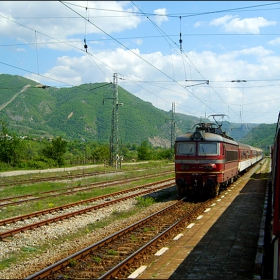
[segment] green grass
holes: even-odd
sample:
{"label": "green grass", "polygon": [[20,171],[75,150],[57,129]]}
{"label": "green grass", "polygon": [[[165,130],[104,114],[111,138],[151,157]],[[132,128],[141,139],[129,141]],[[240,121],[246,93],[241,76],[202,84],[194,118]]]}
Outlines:
{"label": "green grass", "polygon": [[[14,264],[24,262],[27,258],[31,258],[39,255],[51,249],[51,247],[61,244],[66,241],[70,242],[78,238],[86,238],[86,235],[93,231],[104,227],[118,220],[125,219],[137,213],[146,207],[158,202],[166,196],[166,195],[155,198],[148,197],[144,198],[137,198],[137,203],[132,209],[125,211],[115,211],[108,217],[99,221],[89,224],[85,227],[77,230],[68,235],[62,236],[58,239],[48,243],[37,246],[28,246],[22,247],[20,251],[11,253],[8,258],[1,261],[0,264],[0,271]],[[29,203],[21,204],[14,206],[3,207],[0,212],[0,219],[25,214],[77,201],[118,191],[124,188],[130,188],[134,186],[145,184],[153,181],[162,180],[168,178],[175,178],[173,173],[170,175],[166,175],[156,179],[144,179],[138,182],[134,182],[125,186],[101,188],[97,188],[91,191],[81,193],[80,191],[74,195],[52,197]],[[173,170],[173,166],[169,164],[165,165],[161,163],[161,166],[157,163],[145,164],[138,165],[121,175],[119,174],[110,178],[106,176],[102,177],[95,177],[89,179],[73,182],[72,186],[80,184],[89,183],[89,181],[102,181],[115,180],[117,176],[119,179],[124,178],[128,178],[132,176],[140,176],[146,174],[160,173],[160,172],[168,170]],[[1,193],[1,197],[14,196],[19,195],[19,193],[34,193],[32,194],[40,193],[44,190],[45,191],[56,189],[58,190],[70,184],[57,182],[50,182],[48,183],[42,183],[25,186],[2,187]]]}
{"label": "green grass", "polygon": [[[77,231],[72,233],[68,235],[62,236],[58,239],[35,247],[31,246],[26,247],[22,247],[21,252],[15,252],[11,253],[9,257],[5,259],[0,262],[0,271],[14,264],[24,262],[25,259],[34,257],[39,255],[49,250],[52,246],[56,246],[66,241],[69,242],[73,241],[79,238],[87,238],[86,235],[96,230],[103,228],[112,223],[118,220],[122,220],[134,215],[135,214],[139,213],[139,209],[143,209],[149,206],[154,203],[156,203],[155,200],[148,198],[144,199],[139,199],[140,202],[136,204],[134,208],[126,211],[115,211],[108,217],[96,222],[89,224],[85,227],[77,230]],[[135,237],[131,236],[132,240],[137,241]],[[155,230],[155,228],[151,228],[150,230]]]}
{"label": "green grass", "polygon": [[111,249],[109,250],[108,251],[108,255],[114,255],[114,256],[118,254],[115,250]]}
{"label": "green grass", "polygon": [[102,260],[101,258],[97,256],[93,256],[93,260],[98,264],[100,264]]}
{"label": "green grass", "polygon": [[76,266],[77,262],[75,259],[70,259],[69,262],[70,267],[72,267]]}
{"label": "green grass", "polygon": [[[5,188],[0,192],[0,198],[16,196],[26,194],[30,194],[39,197],[41,193],[46,191],[57,190],[58,194],[54,196],[43,198],[39,201],[35,201],[11,206],[3,207],[4,211],[0,211],[0,219],[3,219],[11,217],[30,213],[59,206],[92,198],[116,192],[122,190],[132,188],[141,185],[169,178],[174,178],[174,174],[173,173],[156,178],[150,178],[136,181],[121,186],[98,188],[86,191],[80,191],[70,195],[63,195],[61,189],[64,188],[64,192],[67,187],[70,189],[74,187],[73,182],[70,186],[69,183],[55,182],[41,183],[24,186],[17,186]],[[88,185],[97,181],[100,182],[116,179],[116,177],[109,177],[105,176],[103,177],[94,177],[87,180],[86,184],[80,181],[75,182],[75,187],[79,186]],[[142,171],[139,173],[131,173],[120,176],[118,179],[131,177],[140,176],[148,172]],[[160,173],[162,170],[155,169],[153,173]],[[145,203],[149,203],[146,200]],[[138,203],[142,203],[138,201]]]}
{"label": "green grass", "polygon": [[155,203],[155,199],[152,197],[148,197],[146,198],[142,197],[138,197],[136,198],[137,202],[136,206],[140,208],[144,208],[149,206]]}

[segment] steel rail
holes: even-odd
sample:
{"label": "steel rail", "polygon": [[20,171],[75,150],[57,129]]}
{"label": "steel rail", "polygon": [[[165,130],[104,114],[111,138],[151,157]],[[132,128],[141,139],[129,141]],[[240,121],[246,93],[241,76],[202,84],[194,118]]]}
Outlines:
{"label": "steel rail", "polygon": [[[138,228],[140,228],[144,225],[150,220],[154,220],[158,215],[165,215],[166,212],[170,212],[174,208],[183,203],[184,198],[174,203],[155,213],[113,234],[83,249],[41,270],[29,276],[24,279],[42,279],[48,276],[57,271],[69,266],[71,261],[75,260],[76,261],[92,253],[96,250],[101,248],[107,245],[112,241],[118,240],[122,236]],[[192,216],[205,207],[205,206],[209,201],[198,206],[194,209],[185,215],[178,221],[174,223],[170,226],[139,249],[131,254],[131,255],[112,268],[104,274],[98,279],[112,279],[123,278],[124,272],[128,270],[129,266],[133,263],[135,259],[141,258],[143,254],[145,254],[150,251],[153,245],[164,238],[168,238],[175,229],[180,227],[185,224],[187,220],[192,218]],[[121,271],[121,276],[117,275]]]}
{"label": "steel rail", "polygon": [[164,208],[133,224],[95,243],[69,256],[33,274],[24,279],[41,279],[49,275],[54,272],[63,268],[69,265],[69,260],[77,260],[91,253],[95,250],[111,242],[111,240],[115,240],[136,228],[139,228],[149,220],[154,219],[158,215],[170,210],[183,202],[183,198],[179,201],[177,201],[170,205]]}
{"label": "steel rail", "polygon": [[101,172],[90,172],[73,174],[69,175],[70,174],[65,175],[53,176],[41,178],[32,178],[20,180],[18,180],[11,182],[2,182],[0,183],[0,187],[10,186],[13,185],[25,183],[35,183],[47,181],[59,181],[69,179],[86,177],[99,175],[102,174],[106,174],[117,173],[121,171],[107,171],[109,172],[103,171],[99,171]]}
{"label": "steel rail", "polygon": [[166,179],[160,181],[135,187],[130,189],[120,191],[105,195],[87,199],[85,200],[80,201],[67,204],[47,209],[38,211],[31,213],[23,215],[0,220],[0,225],[5,225],[26,219],[33,218],[31,217],[36,217],[47,214],[66,209],[73,207],[78,205],[85,204],[96,201],[97,200],[101,200],[106,199],[106,198],[111,196],[115,196],[127,193],[140,189],[152,186],[156,184],[164,183],[169,181],[173,179]]}
{"label": "steel rail", "polygon": [[[120,170],[114,170],[112,171],[104,171],[96,172],[98,171],[92,172],[85,172],[81,173],[81,172],[73,174],[60,175],[54,176],[50,176],[41,178],[31,178],[19,180],[17,180],[10,182],[10,177],[2,176],[1,178],[8,182],[0,182],[0,187],[10,186],[13,185],[25,183],[35,183],[49,181],[58,181],[70,179],[81,178],[85,177],[96,176],[104,174],[120,173],[124,171]],[[57,171],[57,173],[61,173],[64,171]],[[26,174],[24,175],[15,175],[18,176],[26,176]],[[38,173],[42,174],[39,169]],[[77,170],[73,170],[70,172],[74,172]],[[49,173],[51,174],[51,170]],[[47,176],[48,172],[46,175]]]}
{"label": "steel rail", "polygon": [[[48,194],[53,193],[55,194],[37,197],[19,201],[14,201],[5,203],[1,203],[2,202],[7,200],[8,201],[12,200],[17,199],[25,198],[35,196],[31,194],[29,194],[20,196],[4,198],[5,199],[0,199],[0,207],[1,206],[7,206],[19,204],[42,199],[55,196],[56,196],[58,192],[60,195],[63,194],[69,195],[77,192],[84,191],[88,191],[98,187],[106,187],[123,183],[128,183],[132,181],[144,179],[142,178],[149,178],[159,176],[170,173],[172,173],[170,170],[169,172],[165,172],[161,174],[151,174],[146,176],[138,177],[134,177],[129,179],[121,180],[116,180],[108,182],[99,182],[86,185],[78,187],[70,187],[62,188],[58,190],[55,190],[43,192],[40,194]],[[64,191],[62,190],[66,190],[66,192],[61,192],[59,191]],[[71,189],[70,191],[68,190]]]}
{"label": "steel rail", "polygon": [[207,201],[202,204],[198,206],[190,212],[188,213],[178,221],[177,221],[157,236],[155,237],[124,260],[111,269],[100,277],[97,279],[117,279],[122,276],[123,278],[123,275],[120,276],[118,275],[120,271],[128,271],[128,270],[131,266],[135,260],[135,259],[140,258],[148,251],[150,251],[152,246],[162,239],[168,238],[169,237],[171,232],[177,229],[182,227],[182,224],[185,224],[188,219],[193,215],[205,207],[205,203],[206,204],[210,203]]}
{"label": "steel rail", "polygon": [[[131,198],[146,194],[165,188],[172,186],[174,186],[174,182],[170,183],[166,183],[166,185],[161,186],[144,191],[121,198],[109,201],[101,204],[88,207],[84,209],[79,210],[52,218],[41,221],[28,225],[10,230],[0,233],[0,239],[2,240],[7,237],[9,237],[21,232],[40,227],[44,225],[59,221],[70,218],[71,217],[79,215],[101,208],[105,207],[109,205],[117,203],[121,201],[127,200]],[[137,190],[142,188],[146,188],[152,185],[158,184],[158,182],[156,183],[152,183],[141,187],[137,187],[132,189],[111,194],[100,197],[94,198],[97,199],[104,199],[105,197],[114,196],[118,195]],[[85,200],[87,201],[94,200],[92,199],[88,199],[90,200]],[[164,183],[161,180],[160,183]]]}

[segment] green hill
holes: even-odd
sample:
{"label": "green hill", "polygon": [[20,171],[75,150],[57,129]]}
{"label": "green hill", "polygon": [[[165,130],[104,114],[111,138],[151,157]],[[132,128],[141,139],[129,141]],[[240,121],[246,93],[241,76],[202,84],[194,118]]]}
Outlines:
{"label": "green hill", "polygon": [[[6,122],[10,131],[15,132],[21,136],[28,136],[34,138],[46,138],[60,136],[67,140],[94,141],[102,143],[109,142],[111,132],[112,110],[113,85],[108,83],[85,84],[69,88],[56,88],[52,87],[38,88],[38,82],[19,76],[0,74],[0,118]],[[118,100],[125,105],[118,108],[118,122],[119,140],[123,143],[132,143],[139,144],[144,141],[148,141],[155,146],[170,147],[171,127],[170,120],[172,116],[171,111],[167,112],[156,108],[150,103],[142,100],[118,86]],[[250,144],[266,146],[271,145],[274,134],[272,125],[243,124],[243,125],[224,122],[223,129],[237,141],[243,140]],[[191,129],[193,125],[204,120],[192,116],[176,113],[175,117],[176,125],[176,135],[182,134]],[[258,130],[257,137],[254,130]]]}
{"label": "green hill", "polygon": [[[112,117],[112,109],[113,85],[104,83],[86,84],[70,88],[39,88],[36,82],[22,77],[3,74],[0,77],[0,86],[1,90],[0,101],[0,118],[6,121],[10,130],[22,136],[39,137],[55,137],[60,136],[69,140],[80,140],[89,141],[108,142],[110,138]],[[150,103],[144,101],[118,86],[118,96],[119,102],[124,104],[124,106],[120,106],[118,112],[118,122],[119,138],[122,143],[134,143],[139,144],[143,141],[148,140],[155,145],[165,146],[170,147],[170,137],[171,133],[170,122],[166,121],[171,118],[171,111],[167,112],[156,108]],[[179,119],[178,120],[175,132],[180,134],[186,131],[185,127],[200,121],[195,117],[179,114],[175,116]]]}

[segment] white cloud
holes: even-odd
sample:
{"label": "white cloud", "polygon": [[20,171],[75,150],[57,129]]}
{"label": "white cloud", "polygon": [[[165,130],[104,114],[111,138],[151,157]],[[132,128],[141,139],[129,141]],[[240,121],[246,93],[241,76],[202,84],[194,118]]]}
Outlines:
{"label": "white cloud", "polygon": [[233,16],[227,15],[213,20],[211,20],[209,24],[214,26],[218,26],[227,24],[232,18],[234,18]]}
{"label": "white cloud", "polygon": [[166,10],[165,8],[161,8],[156,10],[155,9],[154,14],[156,14],[155,18],[154,16],[153,18],[156,23],[156,24],[160,26],[162,22],[167,21],[168,21],[168,17],[166,15]]}
{"label": "white cloud", "polygon": [[[1,27],[0,32],[0,36],[15,38],[20,42],[29,43],[39,43],[58,42],[56,39],[63,41],[70,38],[76,37],[80,33],[80,40],[83,41],[85,35],[96,34],[103,34],[103,32],[109,34],[121,32],[127,30],[135,29],[141,23],[141,18],[126,11],[132,11],[132,9],[124,9],[129,2],[85,1],[72,2],[74,6],[67,2],[66,6],[59,2],[55,1],[3,1],[1,4],[1,10],[0,23]],[[52,44],[47,46],[54,49],[62,48],[69,49],[66,44]],[[118,11],[118,17],[113,10]],[[85,7],[89,7],[87,13]],[[89,19],[86,23],[84,18]],[[72,9],[78,13],[73,12]],[[22,12],[24,10],[24,17]]]}
{"label": "white cloud", "polygon": [[196,28],[205,26],[207,23],[202,21],[199,21],[195,23],[194,26]]}
{"label": "white cloud", "polygon": [[139,39],[136,39],[131,41],[135,42],[137,45],[142,45],[143,44],[143,40]]}
{"label": "white cloud", "polygon": [[277,46],[275,45],[280,45],[280,37],[277,38],[268,42],[270,45]]}
{"label": "white cloud", "polygon": [[259,34],[260,32],[260,28],[269,26],[276,25],[276,21],[269,21],[262,17],[251,18],[247,18],[241,19],[236,16],[232,16],[226,15],[226,16],[212,20],[209,24],[215,26],[222,26],[225,31],[228,32],[237,32],[241,34],[249,33],[254,34]]}
{"label": "white cloud", "polygon": [[245,49],[238,51],[239,55],[253,55],[259,57],[267,56],[273,53],[272,51],[264,48],[265,47],[259,46],[257,47],[256,47]]}
{"label": "white cloud", "polygon": [[[205,79],[210,79],[210,85],[205,84],[186,88],[183,87],[190,84],[182,81],[186,79],[204,79],[194,70],[190,68],[185,77],[182,71],[183,60],[180,55],[173,55],[172,60],[170,55],[163,55],[160,51],[148,54],[142,54],[139,49],[132,50],[133,52],[119,48],[109,52],[103,51],[95,54],[96,59],[90,58],[87,54],[79,57],[72,57],[64,56],[59,58],[56,65],[43,75],[74,85],[106,81],[109,82],[113,80],[113,74],[116,72],[125,79],[120,85],[143,100],[148,101],[166,111],[170,111],[172,102],[176,102],[176,111],[197,116],[202,116],[217,113],[231,114],[230,122],[239,122],[241,106],[244,106],[244,114],[248,113],[257,115],[268,110],[264,105],[269,106],[272,112],[279,110],[277,102],[270,101],[269,95],[271,90],[258,81],[275,78],[279,73],[275,70],[280,68],[280,58],[272,57],[272,52],[261,47],[231,52],[220,55],[207,51],[199,53],[189,52],[187,56],[203,74]],[[254,64],[239,58],[253,55],[256,57]],[[247,83],[232,83],[231,80],[244,79]],[[174,75],[179,82],[173,82]],[[50,84],[47,80],[44,84]],[[166,81],[165,83],[159,81]]]}
{"label": "white cloud", "polygon": [[17,48],[16,51],[19,52],[26,52],[26,49],[22,48]]}
{"label": "white cloud", "polygon": [[[114,72],[125,78],[118,83],[134,95],[164,110],[170,111],[172,102],[176,102],[176,112],[199,116],[220,113],[230,114],[231,122],[239,122],[242,103],[244,107],[244,121],[249,122],[265,122],[271,114],[279,111],[279,98],[276,94],[279,82],[264,82],[264,80],[279,80],[280,58],[278,49],[274,47],[280,44],[280,38],[269,41],[263,36],[241,36],[235,36],[233,42],[231,36],[195,36],[184,40],[188,51],[183,53],[173,51],[169,45],[158,37],[151,22],[135,13],[126,12],[140,12],[131,2],[83,1],[66,2],[77,14],[58,1],[1,1],[0,33],[3,55],[1,59],[1,72],[11,73],[10,68],[17,67],[31,71],[40,70],[40,74],[46,77],[28,74],[27,77],[48,85],[64,86],[59,81],[72,85],[79,85],[85,83],[112,82]],[[223,28],[227,32],[259,34],[262,28],[275,26],[274,17],[262,16],[252,18],[227,15],[207,22],[204,16],[201,21],[191,18],[183,22],[188,28],[181,33],[196,32],[193,27],[202,27],[210,24],[213,32],[220,32],[216,29]],[[158,14],[151,19],[159,25],[168,20],[166,8],[155,9],[163,3],[154,1],[151,5],[148,1],[138,4],[144,12]],[[169,35],[175,33],[174,42],[178,42],[179,22],[170,20],[164,30]],[[211,80],[209,85],[204,84],[184,88],[187,84],[186,79],[195,80]],[[245,83],[231,83],[230,81],[240,79],[249,81]],[[87,40],[88,54],[83,48],[85,36]],[[112,38],[128,38],[121,41],[122,46]],[[84,21],[83,16],[90,19],[93,24]],[[192,2],[185,2],[184,9],[189,12],[187,5]],[[252,37],[257,38],[256,42],[248,42]],[[168,1],[165,7],[174,9]],[[267,33],[275,32],[272,27]],[[133,48],[130,52],[124,45],[128,47]],[[261,111],[266,113],[260,117]],[[204,51],[195,51],[196,48]],[[100,30],[93,25],[99,26]],[[267,42],[271,49],[266,46]]]}

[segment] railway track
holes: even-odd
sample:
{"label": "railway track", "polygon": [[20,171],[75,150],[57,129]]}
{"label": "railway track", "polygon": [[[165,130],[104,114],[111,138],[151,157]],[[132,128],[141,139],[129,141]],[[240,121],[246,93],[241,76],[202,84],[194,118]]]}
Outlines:
{"label": "railway track", "polygon": [[165,208],[103,239],[82,250],[71,255],[29,276],[24,279],[78,279],[85,278],[89,279],[126,278],[138,267],[161,247],[166,242],[167,242],[177,234],[180,229],[188,224],[202,212],[210,206],[211,200],[195,204],[186,202],[180,200]]}
{"label": "railway track", "polygon": [[[73,242],[63,242],[57,249],[51,245],[51,249],[38,257],[37,253],[32,253],[31,259],[26,262],[17,264],[15,268],[8,269],[0,273],[3,278],[10,277],[17,277],[14,275],[18,275],[20,269],[21,273],[21,278],[24,278],[39,270],[38,268],[42,269],[47,267],[51,264],[56,262],[60,259],[64,259],[67,255],[68,251],[69,256],[80,250],[109,235],[115,230],[119,230],[125,228],[130,220],[132,225],[137,219],[129,219],[124,220],[120,223],[116,221],[112,225],[100,228],[97,226],[97,230],[90,228],[89,229],[86,239],[74,239]],[[60,231],[67,235],[67,228],[82,226],[87,226],[88,223],[94,223],[99,220],[95,218],[91,219],[87,219],[88,215],[83,215],[80,219],[70,219],[69,221],[58,226],[55,223],[53,227],[44,227],[35,231],[31,231],[18,236],[18,238],[12,238],[7,242],[1,243],[8,245],[3,247],[4,251],[8,253],[8,248],[23,248],[19,246],[25,246],[26,250],[32,249],[36,249],[39,244],[36,240],[41,238],[38,236],[43,236],[47,233],[48,238],[42,238],[51,244],[53,243],[53,238],[60,240]],[[105,210],[109,215],[114,214],[110,211],[125,211],[125,205],[132,205],[132,200],[119,204],[122,207],[117,206],[109,207]],[[64,268],[67,270],[71,271],[79,262],[71,259],[69,265]],[[96,213],[104,213],[104,210],[95,211],[94,217],[103,219],[102,215]],[[95,266],[97,269],[101,265],[97,256],[95,260]],[[140,220],[145,216],[140,211],[136,213]],[[146,258],[145,265],[150,263],[152,259],[148,260],[144,255],[143,262]],[[117,255],[114,255],[114,251],[110,251],[109,256],[117,258]],[[156,206],[156,211],[161,208],[157,203],[152,206]],[[89,278],[85,276],[83,276],[76,278]],[[59,234],[56,230],[57,227],[59,230]],[[18,245],[18,241],[23,239]],[[60,280],[64,276],[61,274]],[[146,211],[146,213],[151,213],[150,211]],[[136,265],[134,266],[138,268],[140,266]],[[86,270],[83,274],[87,274]],[[124,252],[120,251],[121,255]],[[159,246],[163,245],[162,242]],[[91,217],[91,213],[88,217]],[[128,265],[132,267],[132,264]],[[103,277],[101,275],[97,277]],[[241,176],[241,181],[243,181]]]}
{"label": "railway track", "polygon": [[49,181],[56,181],[69,180],[95,176],[109,174],[115,173],[119,173],[122,171],[102,171],[98,172],[94,171],[96,172],[86,172],[74,174],[61,174],[57,176],[52,176],[36,178],[37,177],[32,178],[15,180],[15,179],[6,178],[0,182],[0,187],[4,187],[18,185],[27,184],[31,184]]}
{"label": "railway track", "polygon": [[[7,226],[12,223],[15,225],[11,228],[0,232],[0,239],[3,240],[8,237],[14,236],[15,234],[46,225],[66,219],[92,211],[133,198],[139,196],[141,196],[164,189],[169,187],[174,186],[174,179],[167,179],[161,181],[143,185],[113,193],[69,204],[48,209],[28,214],[10,218],[0,221],[0,226],[2,226],[5,230]],[[54,217],[47,219],[43,219],[37,222],[33,222],[22,226],[23,221],[36,217],[42,216],[51,213],[64,210],[79,205],[86,205],[82,209],[71,211],[67,213],[63,214],[59,214]],[[95,205],[90,205],[90,203],[97,202],[102,202]],[[17,225],[16,222],[20,222],[20,226]],[[131,192],[133,194],[126,195]],[[115,197],[122,196],[119,198]]]}
{"label": "railway track", "polygon": [[[120,174],[126,171],[122,170],[112,170],[87,172],[85,171],[81,172],[73,169],[74,170],[68,171],[57,171],[58,175],[53,176],[51,171],[48,173],[41,173],[40,170],[36,173],[31,173],[37,175],[33,175],[29,174],[28,173],[28,178],[25,178],[27,175],[22,175],[8,176],[8,177],[0,175],[1,179],[0,186],[0,188],[26,184],[32,184],[51,181],[60,181],[80,179],[83,178],[97,176],[101,176],[113,174]],[[130,171],[134,171],[138,170],[138,166],[137,168],[130,169]],[[85,169],[87,168],[85,165]]]}
{"label": "railway track", "polygon": [[0,200],[0,206],[4,207],[23,203],[27,203],[29,202],[43,199],[57,196],[58,195],[71,195],[81,191],[84,192],[89,191],[95,188],[100,187],[106,187],[126,184],[132,182],[133,182],[144,179],[145,178],[156,178],[156,177],[173,173],[173,171],[168,171],[158,174],[154,174],[146,175],[139,177],[139,176],[126,179],[115,180],[107,182],[99,182],[81,186],[75,187],[67,186],[69,187],[62,188],[58,190],[53,190],[44,192],[40,192],[40,196],[33,197],[36,195],[32,194],[29,194],[17,196],[9,197],[1,199]]}

